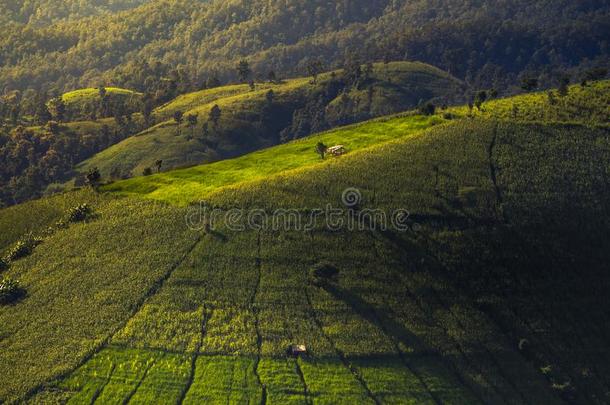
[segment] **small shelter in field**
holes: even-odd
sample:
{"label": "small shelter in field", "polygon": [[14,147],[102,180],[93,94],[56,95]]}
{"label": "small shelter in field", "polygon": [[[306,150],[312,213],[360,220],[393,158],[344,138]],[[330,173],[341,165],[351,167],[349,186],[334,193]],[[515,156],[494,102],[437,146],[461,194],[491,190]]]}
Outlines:
{"label": "small shelter in field", "polygon": [[304,345],[291,345],[287,350],[287,354],[292,357],[297,357],[308,354],[307,353],[307,347]]}
{"label": "small shelter in field", "polygon": [[339,156],[344,155],[347,151],[344,145],[337,145],[328,148],[327,153],[333,156]]}

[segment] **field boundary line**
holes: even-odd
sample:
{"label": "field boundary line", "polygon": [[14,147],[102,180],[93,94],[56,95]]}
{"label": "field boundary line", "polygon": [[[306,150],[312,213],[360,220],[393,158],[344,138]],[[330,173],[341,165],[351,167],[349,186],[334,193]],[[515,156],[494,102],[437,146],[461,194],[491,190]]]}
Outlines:
{"label": "field boundary line", "polygon": [[26,393],[20,400],[25,402],[44,389],[49,384],[64,378],[88,362],[96,354],[109,344],[116,333],[123,329],[127,324],[141,309],[148,299],[155,295],[178,267],[187,259],[202,239],[199,233],[194,241],[182,256],[173,263],[168,269],[148,290],[135,305],[130,315],[114,329],[110,331],[107,337],[90,349],[76,365],[69,370],[59,373],[53,378],[36,386]]}
{"label": "field boundary line", "polygon": [[159,357],[155,357],[147,367],[144,372],[142,376],[142,377],[131,391],[127,396],[122,402],[123,405],[127,405],[131,400],[136,393],[147,376],[150,370],[156,363]]}
{"label": "field boundary line", "polygon": [[200,338],[197,344],[191,357],[191,361],[189,378],[186,384],[181,393],[181,395],[177,402],[179,404],[183,403],[191,387],[194,382],[196,370],[196,363],[199,356],[199,353],[203,345],[203,341],[207,331],[206,327],[209,320],[212,316],[213,310],[212,308],[209,313],[207,313],[205,307],[202,307],[202,318],[200,324]]}
{"label": "field boundary line", "polygon": [[336,345],[332,339],[324,332],[322,324],[315,313],[311,298],[307,287],[306,285],[305,290],[307,301],[310,308],[310,315],[322,335],[327,341],[336,353],[345,368],[347,368],[359,383],[365,391],[368,397],[377,405],[381,405],[381,402],[371,390],[367,383],[360,373],[358,369],[350,362],[342,351],[336,347]]}

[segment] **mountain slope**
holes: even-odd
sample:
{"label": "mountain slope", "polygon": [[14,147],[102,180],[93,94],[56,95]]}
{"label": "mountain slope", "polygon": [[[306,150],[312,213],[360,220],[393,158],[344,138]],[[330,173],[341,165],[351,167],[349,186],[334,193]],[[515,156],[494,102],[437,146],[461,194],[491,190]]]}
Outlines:
{"label": "mountain slope", "polygon": [[[292,79],[279,84],[262,83],[252,92],[247,85],[230,86],[184,95],[156,110],[154,115],[161,123],[101,152],[77,167],[77,172],[84,173],[97,166],[104,177],[117,178],[141,175],[146,168],[154,167],[156,160],[162,160],[164,170],[230,158],[329,128],[378,116],[414,108],[422,101],[450,100],[461,92],[461,83],[449,75],[431,66],[419,63],[396,62],[385,64],[375,64],[360,85],[354,88],[346,83],[343,72],[322,74],[314,85],[309,78]],[[190,126],[185,122],[180,128],[171,117],[177,111],[198,116],[196,125]],[[214,105],[220,106],[221,116],[216,125],[209,115]],[[269,89],[273,92],[270,100]]]}
{"label": "mountain slope", "polygon": [[85,17],[97,15],[102,15],[134,8],[148,1],[148,0],[63,0],[31,0],[24,2],[16,2],[9,0],[2,0],[0,3],[0,19],[4,22],[12,22],[23,23],[38,26],[45,25],[66,19],[72,20]]}
{"label": "mountain slope", "polygon": [[[605,270],[608,248],[608,160],[610,156],[609,129],[595,125],[510,123],[477,119],[456,121],[307,167],[217,189],[204,197],[212,208],[255,210],[259,218],[243,230],[215,221],[213,229],[202,233],[186,229],[185,216],[191,226],[205,228],[196,206],[186,209],[107,194],[92,204],[95,216],[49,234],[30,256],[14,262],[6,274],[21,279],[28,294],[14,305],[0,307],[0,317],[6,329],[0,341],[0,370],[6,377],[0,398],[11,401],[30,392],[32,401],[146,401],[162,397],[166,402],[265,399],[271,403],[322,401],[444,403],[581,403],[602,402],[610,386],[605,338],[608,334],[603,302],[609,287]],[[362,229],[343,226],[330,231],[322,219],[309,229],[264,227],[263,214],[294,207],[303,216],[328,204],[343,211],[343,219],[357,218]],[[372,219],[358,216],[368,208],[409,211],[410,215],[386,229],[371,226]],[[336,279],[313,278],[312,267],[329,262],[340,271]],[[311,355],[295,359],[284,356],[289,344],[306,344]],[[346,213],[344,189],[357,187],[362,199]],[[381,127],[406,119],[401,117],[379,122]],[[66,342],[70,342],[70,357],[63,355]]]}
{"label": "mountain slope", "polygon": [[[346,62],[346,53],[354,52],[367,60],[396,59],[420,60],[440,67],[463,79],[467,78],[478,85],[506,87],[519,75],[539,74],[545,66],[560,71],[582,65],[583,69],[596,64],[608,65],[608,51],[603,33],[608,31],[608,6],[604,1],[592,0],[575,3],[567,0],[509,1],[422,0],[405,2],[382,0],[354,0],[335,2],[302,0],[287,2],[213,0],[209,1],[155,0],[132,11],[102,18],[90,18],[37,29],[20,27],[0,35],[0,86],[15,89],[37,88],[52,83],[62,90],[94,86],[104,81],[143,92],[152,79],[178,71],[189,77],[180,84],[190,88],[216,74],[223,79],[235,78],[235,65],[240,58],[250,58],[258,75],[265,76],[271,68],[283,76],[304,74],[310,61],[319,57],[332,69]],[[552,75],[544,78],[547,86],[553,81]]]}

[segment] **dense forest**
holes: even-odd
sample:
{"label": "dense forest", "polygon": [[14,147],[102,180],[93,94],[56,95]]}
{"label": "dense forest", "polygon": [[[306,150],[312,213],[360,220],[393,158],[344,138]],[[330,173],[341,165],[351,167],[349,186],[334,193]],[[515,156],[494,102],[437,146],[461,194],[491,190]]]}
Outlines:
{"label": "dense forest", "polygon": [[[199,88],[212,77],[225,81],[237,79],[233,67],[239,59],[248,57],[256,74],[264,77],[270,69],[283,77],[306,73],[310,61],[319,59],[329,68],[341,66],[347,55],[354,53],[367,60],[418,60],[432,64],[476,86],[508,88],[523,77],[537,76],[543,86],[557,85],[557,76],[567,74],[578,79],[580,68],[607,66],[609,46],[607,36],[610,31],[610,5],[603,0],[567,1],[415,0],[346,0],[339,2],[316,0],[277,1],[213,0],[209,1],[155,0],[140,6],[137,10],[56,23],[40,27],[30,24],[15,24],[0,33],[0,86],[4,91],[33,89],[59,92],[101,84],[122,86],[145,92],[163,77],[175,76],[185,90]],[[114,9],[113,2],[103,2],[101,8]],[[14,11],[23,19],[29,14],[23,9]]]}
{"label": "dense forest", "polygon": [[[375,61],[424,61],[464,81],[463,94],[453,100],[477,105],[477,95],[484,89],[497,96],[553,87],[564,89],[570,84],[606,78],[609,62],[610,3],[599,0],[572,1],[478,0],[347,0],[332,2],[317,0],[132,0],[128,1],[106,0],[31,0],[19,3],[0,0],[0,20],[5,28],[0,33],[0,156],[3,162],[0,172],[0,200],[5,206],[39,195],[49,183],[64,180],[74,165],[154,124],[153,110],[182,94],[232,83],[273,83],[298,75],[315,77],[325,71],[344,68],[339,87],[325,90],[324,97],[315,96],[276,115],[272,132],[264,125],[250,133],[267,132],[284,141],[301,137],[316,131],[380,115],[367,110],[358,117],[336,113],[358,99],[371,101],[375,88],[356,77]],[[87,87],[101,94],[77,103],[66,103],[65,92]],[[116,98],[103,86],[117,86],[137,92],[137,97]],[[67,123],[88,120],[84,131]],[[386,85],[393,86],[391,77]]]}
{"label": "dense forest", "polygon": [[0,0],[0,21],[4,23],[13,22],[30,24],[39,26],[67,19],[73,19],[121,11],[136,7],[148,1],[149,0],[26,0],[22,1],[6,0]]}

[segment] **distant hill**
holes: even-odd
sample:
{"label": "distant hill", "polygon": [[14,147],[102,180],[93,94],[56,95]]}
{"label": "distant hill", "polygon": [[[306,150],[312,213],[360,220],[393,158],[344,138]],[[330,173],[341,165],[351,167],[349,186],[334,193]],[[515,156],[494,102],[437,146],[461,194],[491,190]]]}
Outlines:
{"label": "distant hill", "polygon": [[[99,88],[86,88],[64,93],[62,99],[66,106],[66,114],[70,121],[85,120],[90,117],[93,111],[100,111],[99,107],[102,102]],[[141,105],[143,94],[125,89],[113,87],[104,87],[104,101],[110,105],[122,104],[125,107],[120,110],[124,115],[141,111]],[[112,107],[109,107],[107,116],[112,114]]]}
{"label": "distant hill", "polygon": [[92,16],[98,16],[133,8],[145,3],[150,0],[33,0],[25,1],[0,0],[0,21],[7,22],[23,23],[35,26],[42,26],[64,20],[72,20]]}
{"label": "distant hill", "polygon": [[[153,115],[160,123],[131,138],[103,151],[79,165],[77,169],[81,174],[97,166],[105,178],[140,176],[146,168],[154,168],[156,160],[163,160],[163,170],[229,158],[340,125],[361,121],[369,118],[415,108],[419,103],[433,101],[439,104],[460,96],[463,90],[460,82],[446,73],[425,64],[398,62],[370,65],[370,73],[363,73],[362,82],[353,88],[347,83],[343,72],[327,73],[320,76],[314,85],[309,78],[287,80],[281,84],[261,83],[253,91],[246,85],[222,87],[184,95],[156,110]],[[222,114],[217,125],[210,119],[210,112],[214,105],[219,105]],[[179,128],[172,117],[176,111],[184,112],[184,121]],[[189,126],[187,116],[197,114],[197,125]],[[271,89],[272,99],[267,98]]]}
{"label": "distant hill", "polygon": [[[326,133],[225,162],[119,182],[98,195],[84,190],[0,210],[0,223],[12,226],[11,238],[1,240],[6,253],[32,229],[39,242],[26,257],[13,260],[2,275],[20,280],[26,294],[12,305],[0,305],[1,338],[0,353],[0,399],[9,402],[28,399],[35,403],[152,401],[196,403],[219,401],[285,403],[329,402],[382,403],[593,403],[606,396],[610,372],[605,338],[609,333],[604,304],[610,288],[606,271],[610,248],[608,206],[609,129],[586,109],[571,111],[568,97],[563,105],[575,123],[535,122],[455,115],[456,119],[410,115],[388,117]],[[360,227],[329,229],[323,220],[305,231],[262,222],[265,214],[284,215],[290,207],[305,216],[328,204],[340,210]],[[185,219],[197,220],[199,206],[179,207],[203,199],[209,208],[257,213],[259,220],[242,229],[220,222],[204,233],[188,228]],[[311,147],[316,140],[344,141],[351,149],[344,157],[321,159]],[[381,210],[396,220],[387,228],[370,226],[380,217],[360,216],[371,209]],[[88,202],[91,212],[84,221],[68,222],[69,208]],[[525,97],[497,103],[518,103],[524,117],[536,117],[537,106]],[[299,358],[285,356],[288,346],[304,343],[309,354]],[[296,163],[257,175],[283,161]],[[32,221],[32,211],[38,209],[40,220]],[[600,83],[581,91],[596,91]],[[163,204],[139,197],[159,198]]]}
{"label": "distant hill", "polygon": [[[152,0],[127,12],[84,18],[37,28],[17,25],[0,33],[0,88],[22,90],[56,88],[60,91],[111,83],[143,92],[152,91],[162,77],[175,78],[184,89],[193,89],[214,75],[224,81],[236,79],[235,66],[240,59],[250,59],[256,75],[265,77],[270,69],[283,77],[305,74],[311,62],[320,58],[328,70],[340,67],[353,57],[359,57],[363,62],[379,60],[419,60],[439,67],[477,87],[510,88],[520,76],[537,76],[544,87],[556,85],[558,73],[570,72],[577,79],[581,71],[592,66],[609,65],[605,33],[609,31],[610,7],[605,1],[529,0],[502,1],[431,0],[403,1],[379,0],[350,0],[346,1],[300,0],[289,2],[204,0]],[[75,13],[85,16],[96,12],[97,8],[115,10],[120,6],[131,7],[139,2],[96,2],[95,10],[89,10],[90,2],[52,2],[59,6],[42,8],[67,15],[66,7],[74,7]]]}

